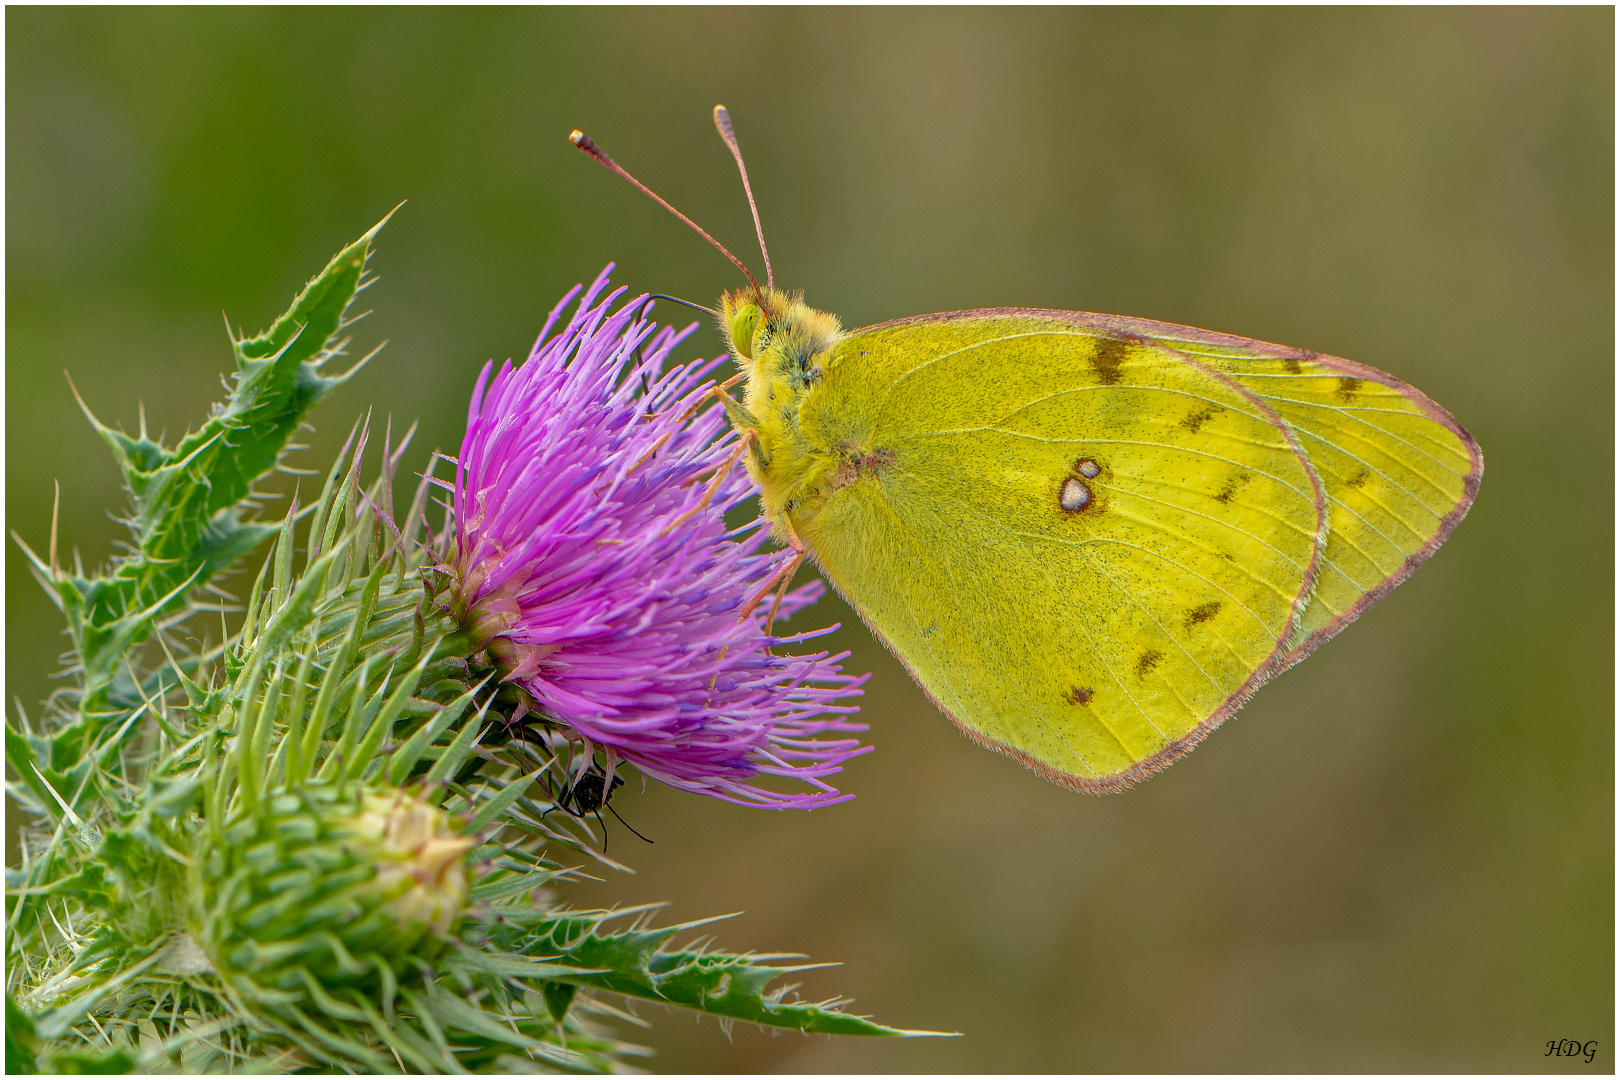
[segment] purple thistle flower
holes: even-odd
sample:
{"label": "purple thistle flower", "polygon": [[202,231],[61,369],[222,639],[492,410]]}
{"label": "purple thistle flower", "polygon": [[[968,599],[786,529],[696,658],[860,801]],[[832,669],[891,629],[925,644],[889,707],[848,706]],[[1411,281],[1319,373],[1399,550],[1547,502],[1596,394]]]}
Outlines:
{"label": "purple thistle flower", "polygon": [[[753,494],[744,468],[729,463],[738,441],[718,407],[698,408],[723,358],[663,368],[681,334],[643,319],[644,296],[609,311],[624,289],[600,300],[611,266],[583,293],[567,326],[552,336],[563,308],[580,292],[576,287],[552,313],[526,363],[484,367],[474,390],[453,486],[455,611],[512,681],[522,687],[544,715],[670,786],[749,806],[808,809],[850,799],[822,780],[868,749],[853,738],[819,738],[826,733],[866,730],[849,719],[863,679],[840,672],[847,653],[782,656],[768,650],[829,633],[834,627],[779,638],[766,631],[769,596],[745,619],[738,614],[792,556],[789,551],[763,551],[770,525],[760,519],[736,531],[726,528],[724,513]],[[820,581],[785,594],[778,618],[807,607],[825,591]],[[759,785],[766,776],[801,781],[810,790],[783,792]],[[719,470],[726,471],[706,508],[700,502]]]}

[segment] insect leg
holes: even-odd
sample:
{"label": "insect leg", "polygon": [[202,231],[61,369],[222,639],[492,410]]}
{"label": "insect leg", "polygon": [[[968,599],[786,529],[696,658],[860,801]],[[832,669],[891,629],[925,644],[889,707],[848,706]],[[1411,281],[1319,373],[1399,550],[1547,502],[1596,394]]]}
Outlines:
{"label": "insect leg", "polygon": [[683,524],[701,511],[707,508],[713,496],[754,440],[753,431],[744,431],[735,450],[718,469],[699,502],[690,509],[672,521],[661,531],[660,535],[667,535],[677,527]]}
{"label": "insect leg", "polygon": [[[741,430],[750,430],[754,425],[753,419],[739,403],[724,391],[746,377],[745,372],[740,372],[701,395],[677,420],[678,424],[684,423],[699,411],[711,396],[720,400],[734,426]],[[638,467],[655,455],[675,432],[671,430],[658,438],[632,467]]]}
{"label": "insect leg", "polygon": [[[774,622],[793,578],[792,572],[783,575],[781,584],[778,589],[767,618],[766,633],[770,634],[774,626]],[[804,553],[800,552],[793,561],[795,572],[798,565],[802,564],[804,557]]]}
{"label": "insect leg", "polygon": [[550,813],[560,808],[566,809],[561,804],[551,790],[549,784],[542,775],[539,779],[548,799],[552,805],[545,811],[541,815],[540,820],[543,820]]}
{"label": "insect leg", "polygon": [[[807,552],[801,547],[795,547],[793,557],[786,561],[783,565],[747,603],[739,616],[739,623],[748,618],[764,597],[779,586],[784,587],[791,579],[805,559]],[[772,621],[782,599],[780,595],[770,611]]]}
{"label": "insect leg", "polygon": [[653,841],[641,834],[626,822],[611,805],[607,805],[609,810],[621,823],[625,827],[635,835],[642,839],[649,844],[655,843]]}

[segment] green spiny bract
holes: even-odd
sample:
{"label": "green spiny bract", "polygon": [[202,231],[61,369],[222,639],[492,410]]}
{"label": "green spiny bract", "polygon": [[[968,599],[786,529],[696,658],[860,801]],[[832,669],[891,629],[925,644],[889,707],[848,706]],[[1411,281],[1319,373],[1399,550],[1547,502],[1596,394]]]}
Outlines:
{"label": "green spiny bract", "polygon": [[[563,909],[554,891],[573,875],[549,853],[560,851],[611,866],[585,819],[550,812],[571,781],[563,733],[533,714],[517,728],[498,715],[505,699],[464,633],[434,599],[448,535],[425,536],[426,478],[403,514],[395,513],[391,487],[405,446],[385,438],[380,476],[360,482],[368,429],[358,424],[311,508],[291,507],[279,527],[245,522],[254,484],[277,465],[294,425],[331,383],[321,376],[375,230],[339,255],[264,336],[235,344],[240,372],[229,402],[173,452],[108,431],[136,501],[137,550],[104,578],[80,580],[35,557],[33,568],[67,613],[77,652],[76,685],[51,700],[42,719],[5,729],[12,798],[49,827],[24,827],[21,864],[7,868],[7,1071],[247,1070],[614,1071],[640,1049],[615,1040],[600,1020],[624,1015],[596,998],[603,991],[811,1033],[903,1034],[821,1003],[791,1001],[768,985],[793,970],[759,956],[671,944],[683,927],[650,928],[649,910],[579,912]],[[277,540],[240,610],[242,623],[221,645],[188,648],[220,615],[196,597],[261,536]]]}
{"label": "green spiny bract", "polygon": [[200,945],[222,973],[241,973],[261,987],[290,992],[303,1002],[310,979],[327,988],[377,981],[384,965],[397,976],[408,971],[412,957],[428,958],[439,950],[429,940],[458,926],[468,889],[464,857],[477,840],[454,834],[443,811],[404,792],[354,783],[308,786],[266,798],[259,814],[244,814],[223,830],[223,844],[210,847],[200,873],[202,910],[188,913],[200,927]]}

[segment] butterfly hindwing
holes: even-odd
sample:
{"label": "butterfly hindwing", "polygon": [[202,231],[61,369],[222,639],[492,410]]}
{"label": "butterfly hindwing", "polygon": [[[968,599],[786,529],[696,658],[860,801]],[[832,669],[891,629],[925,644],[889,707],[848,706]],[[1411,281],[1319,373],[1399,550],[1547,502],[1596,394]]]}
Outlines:
{"label": "butterfly hindwing", "polygon": [[1469,509],[1481,480],[1483,459],[1479,444],[1449,413],[1417,389],[1387,373],[1340,358],[1182,326],[1116,316],[1086,316],[1108,330],[1162,341],[1231,377],[1267,403],[1293,428],[1324,485],[1328,500],[1330,532],[1313,598],[1291,643],[1287,663],[1297,662],[1408,576],[1438,548]]}

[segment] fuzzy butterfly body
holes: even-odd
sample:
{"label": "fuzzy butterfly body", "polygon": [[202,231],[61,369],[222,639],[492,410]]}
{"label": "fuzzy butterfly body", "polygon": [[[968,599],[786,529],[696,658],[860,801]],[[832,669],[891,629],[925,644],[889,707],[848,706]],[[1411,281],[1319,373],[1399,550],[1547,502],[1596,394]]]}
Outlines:
{"label": "fuzzy butterfly body", "polygon": [[[734,261],[752,287],[722,296],[717,321],[747,381],[741,402],[722,397],[777,538],[807,554],[935,703],[971,738],[1072,789],[1117,792],[1172,762],[1238,709],[1264,681],[1302,659],[1400,582],[1436,550],[1469,509],[1482,475],[1481,449],[1450,414],[1401,379],[1344,359],[1151,320],[1070,311],[994,309],[916,316],[846,333],[836,318],[753,278],[743,264],[683,215],[653,195]],[[728,115],[717,106],[715,120],[749,185]],[[649,193],[581,133],[574,144]]]}

